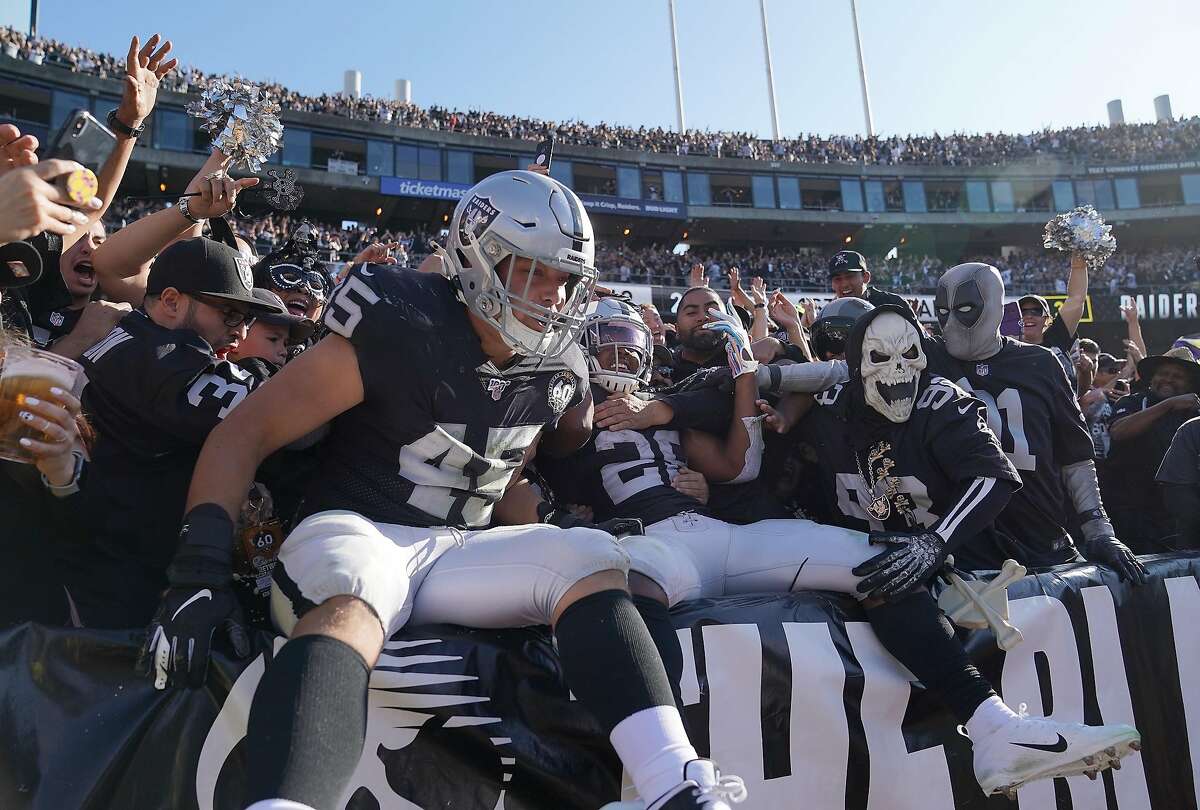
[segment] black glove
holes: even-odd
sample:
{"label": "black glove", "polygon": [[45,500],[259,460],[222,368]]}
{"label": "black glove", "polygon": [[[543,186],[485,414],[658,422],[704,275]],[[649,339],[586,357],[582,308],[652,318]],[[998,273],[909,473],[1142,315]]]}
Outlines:
{"label": "black glove", "polygon": [[154,677],[156,690],[185,685],[192,689],[204,686],[213,634],[219,625],[224,628],[236,657],[243,658],[250,654],[249,636],[239,603],[233,592],[231,567],[234,525],[225,510],[214,504],[203,504],[192,509],[185,518],[180,546],[167,572],[169,585],[147,633],[147,640],[137,663],[139,674]]}
{"label": "black glove", "polygon": [[641,520],[636,518],[615,518],[599,522],[590,522],[565,509],[558,508],[544,502],[537,508],[542,522],[566,529],[579,527],[596,529],[618,537],[644,534],[643,524]]}
{"label": "black glove", "polygon": [[1114,536],[1098,536],[1084,542],[1084,554],[1088,560],[1102,564],[1114,570],[1120,579],[1130,581],[1137,585],[1146,584],[1148,577],[1147,569],[1130,549]]}
{"label": "black glove", "polygon": [[857,587],[858,591],[874,598],[895,601],[921,586],[943,566],[949,553],[945,542],[935,533],[872,532],[869,536],[870,545],[887,545],[888,550],[871,558],[853,569],[853,575],[864,577]]}

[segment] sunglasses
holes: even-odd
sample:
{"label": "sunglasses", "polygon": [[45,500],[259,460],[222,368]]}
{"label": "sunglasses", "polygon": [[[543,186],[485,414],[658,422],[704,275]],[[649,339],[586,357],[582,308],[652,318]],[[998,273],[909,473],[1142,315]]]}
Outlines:
{"label": "sunglasses", "polygon": [[290,264],[280,264],[272,267],[268,271],[272,284],[278,289],[286,291],[294,290],[303,288],[306,292],[320,301],[324,301],[328,286],[328,282],[324,274],[315,270],[306,270],[296,265]]}
{"label": "sunglasses", "polygon": [[255,318],[249,311],[244,312],[237,309],[220,299],[215,299],[200,295],[192,295],[191,297],[203,304],[215,309],[221,314],[223,325],[234,329],[243,325],[250,326]]}

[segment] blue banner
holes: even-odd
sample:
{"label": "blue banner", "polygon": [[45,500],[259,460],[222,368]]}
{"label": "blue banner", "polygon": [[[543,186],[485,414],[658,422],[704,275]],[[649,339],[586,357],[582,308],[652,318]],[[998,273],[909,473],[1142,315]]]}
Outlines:
{"label": "blue banner", "polygon": [[635,199],[579,194],[589,214],[627,214],[631,215],[683,219],[687,217],[685,204],[659,201],[647,201]]}
{"label": "blue banner", "polygon": [[449,200],[458,200],[471,188],[472,184],[466,184],[395,177],[380,177],[380,192],[384,195]]}

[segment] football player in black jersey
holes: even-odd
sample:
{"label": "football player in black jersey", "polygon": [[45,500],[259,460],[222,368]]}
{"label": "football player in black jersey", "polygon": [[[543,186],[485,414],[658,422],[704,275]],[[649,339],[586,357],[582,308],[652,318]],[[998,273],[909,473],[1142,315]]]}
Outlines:
{"label": "football player in black jersey", "polygon": [[[809,419],[822,440],[819,453],[829,475],[829,496],[846,513],[838,528],[800,520],[764,520],[743,527],[714,519],[702,503],[674,489],[673,477],[684,464],[716,480],[755,476],[762,447],[749,339],[736,319],[714,310],[708,327],[726,333],[736,401],[727,438],[656,428],[614,431],[597,429],[586,447],[567,459],[537,462],[544,478],[562,500],[592,507],[597,518],[638,517],[646,526],[644,536],[628,537],[631,588],[648,616],[648,601],[673,605],[684,600],[742,593],[822,589],[854,594],[861,599],[881,642],[949,705],[975,742],[974,771],[985,794],[1012,791],[1026,782],[1102,767],[1140,742],[1136,731],[1126,726],[1091,727],[1026,718],[1008,709],[974,667],[926,587],[949,553],[986,531],[1021,481],[986,424],[982,404],[949,382],[926,374],[919,327],[909,308],[887,305],[860,318],[847,343],[857,382],[821,394],[822,407]],[[618,300],[602,299],[583,334],[595,393],[634,393],[645,386],[651,354],[649,333],[636,312]],[[655,638],[674,678],[682,667],[677,638],[669,624]],[[1062,751],[1013,746],[1013,741],[1055,746],[1060,733],[1067,742]]]}
{"label": "football player in black jersey", "polygon": [[466,193],[454,211],[443,261],[448,276],[383,265],[357,266],[334,293],[323,318],[331,334],[293,361],[210,437],[195,470],[181,549],[147,647],[158,683],[203,684],[210,637],[232,604],[229,564],[233,522],[255,469],[267,454],[329,421],[333,425],[300,522],[281,547],[272,598],[273,619],[291,638],[274,658],[255,695],[247,725],[248,797],[254,809],[337,806],[362,753],[368,676],[385,640],[407,623],[451,623],[484,628],[552,625],[568,686],[600,721],[649,810],[725,810],[746,792],[736,777],[721,777],[689,744],[657,650],[626,589],[627,555],[612,535],[593,529],[540,524],[505,494],[541,436],[540,452],[569,453],[590,434],[591,400],[577,337],[595,278],[593,233],[581,200],[557,181],[527,171],[493,174]]}
{"label": "football player in black jersey", "polygon": [[[996,522],[998,533],[963,550],[958,563],[971,568],[997,568],[1009,557],[1031,567],[1082,561],[1062,520],[1063,507],[1072,506],[1084,537],[1086,558],[1112,567],[1122,578],[1145,581],[1145,569],[1116,535],[1101,503],[1094,462],[1092,443],[1070,383],[1053,353],[1043,347],[1024,344],[1000,334],[1004,287],[998,271],[989,265],[969,262],[950,269],[940,279],[934,306],[945,337],[924,339],[930,370],[972,393],[987,405],[988,422],[1024,482]],[[817,392],[849,379],[843,360],[759,370],[759,383],[763,389]]]}

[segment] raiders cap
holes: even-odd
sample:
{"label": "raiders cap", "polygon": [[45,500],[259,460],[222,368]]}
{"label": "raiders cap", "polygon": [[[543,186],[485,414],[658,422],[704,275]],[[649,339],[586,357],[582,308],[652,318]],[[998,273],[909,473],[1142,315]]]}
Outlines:
{"label": "raiders cap", "polygon": [[284,313],[286,309],[263,301],[253,295],[252,278],[250,262],[236,250],[222,243],[202,237],[174,242],[159,254],[151,267],[147,282],[147,295],[157,295],[171,286],[183,293],[194,293],[246,304],[253,313]]}
{"label": "raiders cap", "polygon": [[829,278],[845,272],[861,272],[867,270],[865,258],[862,254],[855,251],[843,250],[833,254],[828,263]]}

